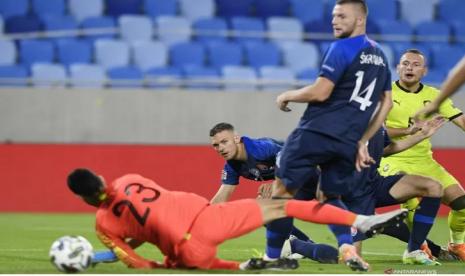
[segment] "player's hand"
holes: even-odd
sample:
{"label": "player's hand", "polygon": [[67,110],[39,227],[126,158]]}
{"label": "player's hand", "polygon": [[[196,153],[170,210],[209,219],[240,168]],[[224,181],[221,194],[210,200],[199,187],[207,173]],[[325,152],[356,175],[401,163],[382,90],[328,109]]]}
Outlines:
{"label": "player's hand", "polygon": [[425,122],[425,123],[422,129],[421,130],[421,134],[425,136],[426,137],[431,137],[438,129],[444,125],[447,121],[443,116],[439,115],[437,115],[431,119]]}
{"label": "player's hand", "polygon": [[286,100],[286,93],[282,93],[277,97],[276,101],[279,108],[281,110],[285,112],[289,112],[292,110],[287,106],[289,102],[290,101]]}
{"label": "player's hand", "polygon": [[438,111],[439,107],[439,105],[434,101],[433,101],[421,109],[415,114],[413,118],[415,122],[424,120],[429,116],[430,116]]}
{"label": "player's hand", "polygon": [[357,153],[355,166],[357,171],[360,172],[365,168],[367,168],[376,163],[374,159],[370,156],[368,150],[367,143],[360,141],[358,143],[358,149]]}
{"label": "player's hand", "polygon": [[421,130],[424,125],[425,122],[423,121],[414,121],[414,122],[407,130],[407,135],[412,135],[416,133]]}
{"label": "player's hand", "polygon": [[258,199],[271,199],[272,191],[272,183],[264,183],[260,185],[258,189],[257,196]]}

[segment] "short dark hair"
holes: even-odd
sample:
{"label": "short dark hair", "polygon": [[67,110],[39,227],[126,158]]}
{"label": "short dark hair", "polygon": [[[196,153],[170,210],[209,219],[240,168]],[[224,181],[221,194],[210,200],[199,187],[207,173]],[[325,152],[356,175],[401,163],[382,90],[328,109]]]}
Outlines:
{"label": "short dark hair", "polygon": [[408,53],[418,54],[419,55],[423,56],[426,65],[427,61],[426,57],[424,53],[418,49],[414,48],[410,48],[406,50],[405,50],[402,55],[402,56]]}
{"label": "short dark hair", "polygon": [[223,122],[216,124],[210,131],[210,137],[212,137],[218,133],[226,130],[230,131],[234,131],[234,129],[233,125],[230,124],[225,122]]}
{"label": "short dark hair", "polygon": [[69,174],[67,178],[67,183],[70,190],[74,193],[81,196],[93,196],[100,192],[103,185],[102,180],[95,174],[91,170],[84,168],[78,168]]}
{"label": "short dark hair", "polygon": [[362,9],[365,15],[368,15],[368,8],[366,3],[365,0],[337,0],[336,3],[336,5],[349,4],[358,4]]}

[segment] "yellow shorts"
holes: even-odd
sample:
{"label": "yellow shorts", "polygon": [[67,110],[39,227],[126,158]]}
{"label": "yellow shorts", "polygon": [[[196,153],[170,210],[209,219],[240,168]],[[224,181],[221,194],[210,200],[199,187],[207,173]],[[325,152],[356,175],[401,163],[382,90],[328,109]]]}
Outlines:
{"label": "yellow shorts", "polygon": [[384,176],[394,175],[403,173],[407,174],[424,176],[429,177],[441,183],[444,189],[450,186],[455,184],[459,184],[458,180],[449,173],[438,163],[434,159],[430,158],[420,159],[403,159],[393,158],[388,157],[382,159],[379,169],[379,173]]}

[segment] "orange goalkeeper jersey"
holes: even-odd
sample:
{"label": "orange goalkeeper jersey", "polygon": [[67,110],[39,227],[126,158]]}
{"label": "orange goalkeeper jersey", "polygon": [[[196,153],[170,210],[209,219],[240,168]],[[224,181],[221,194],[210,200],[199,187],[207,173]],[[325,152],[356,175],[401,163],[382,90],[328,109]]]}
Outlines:
{"label": "orange goalkeeper jersey", "polygon": [[207,199],[192,193],[169,191],[161,187],[151,180],[136,174],[129,174],[115,180],[107,188],[107,198],[99,208],[96,215],[96,228],[98,237],[107,247],[111,248],[120,259],[130,267],[141,268],[151,268],[159,266],[155,263],[144,259],[137,255],[126,242],[130,238],[140,241],[152,243],[158,247],[168,260],[175,260],[177,252],[176,246],[182,241],[197,216],[208,204]]}

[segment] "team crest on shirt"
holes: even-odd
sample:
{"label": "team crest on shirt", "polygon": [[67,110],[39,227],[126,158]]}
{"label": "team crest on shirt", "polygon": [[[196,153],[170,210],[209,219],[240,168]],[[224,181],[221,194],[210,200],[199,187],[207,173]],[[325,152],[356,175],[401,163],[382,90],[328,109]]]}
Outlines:
{"label": "team crest on shirt", "polygon": [[223,169],[221,173],[221,178],[222,180],[226,180],[227,178],[227,172]]}
{"label": "team crest on shirt", "polygon": [[383,168],[383,172],[387,172],[389,169],[390,168],[389,164],[385,164],[385,166]]}

